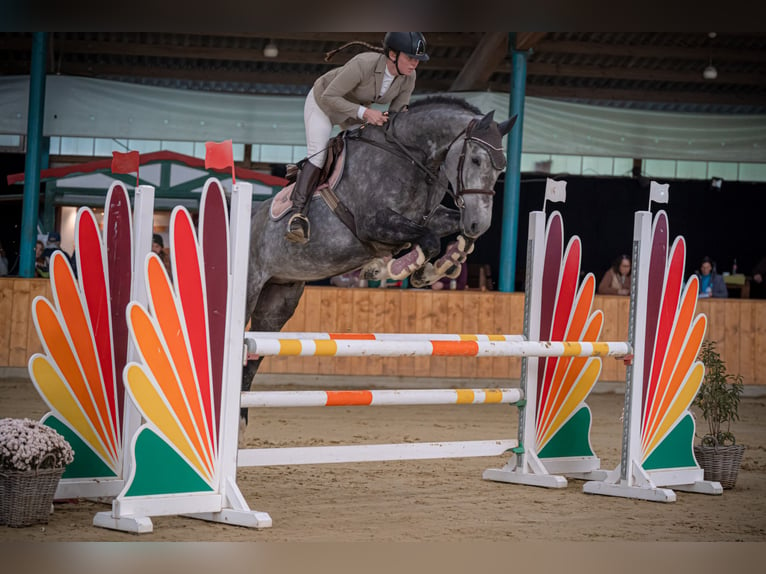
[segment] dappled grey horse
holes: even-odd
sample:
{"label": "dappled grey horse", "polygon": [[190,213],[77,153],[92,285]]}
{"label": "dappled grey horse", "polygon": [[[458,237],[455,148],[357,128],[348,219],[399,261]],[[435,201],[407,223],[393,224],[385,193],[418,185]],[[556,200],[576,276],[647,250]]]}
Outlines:
{"label": "dappled grey horse", "polygon": [[[286,241],[284,221],[272,221],[269,201],[263,203],[252,216],[246,313],[252,331],[279,331],[294,313],[307,281],[324,279],[363,267],[363,277],[371,279],[402,278],[409,275],[413,286],[426,286],[446,275],[457,275],[474,241],[490,227],[495,181],[506,165],[501,138],[511,130],[515,117],[499,124],[493,120],[493,112],[485,115],[461,98],[433,97],[414,102],[407,111],[392,114],[385,126],[368,126],[346,134],[344,173],[333,190],[340,207],[333,211],[326,202],[315,196],[310,206],[311,240],[305,245]],[[248,391],[261,359],[248,362],[243,372],[242,389]],[[441,252],[441,238],[460,233],[441,257],[431,262]],[[457,208],[452,209],[440,204],[449,191]]]}

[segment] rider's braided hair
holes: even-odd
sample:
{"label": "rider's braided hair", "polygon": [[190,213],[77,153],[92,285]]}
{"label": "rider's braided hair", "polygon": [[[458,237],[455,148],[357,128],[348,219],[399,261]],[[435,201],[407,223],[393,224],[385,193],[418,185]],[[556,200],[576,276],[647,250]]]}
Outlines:
{"label": "rider's braided hair", "polygon": [[355,45],[361,45],[373,51],[378,52],[382,54],[386,52],[382,46],[376,46],[363,41],[351,41],[333,50],[329,51],[325,54],[325,61],[330,61],[331,58],[337,53],[344,50],[349,47]]}

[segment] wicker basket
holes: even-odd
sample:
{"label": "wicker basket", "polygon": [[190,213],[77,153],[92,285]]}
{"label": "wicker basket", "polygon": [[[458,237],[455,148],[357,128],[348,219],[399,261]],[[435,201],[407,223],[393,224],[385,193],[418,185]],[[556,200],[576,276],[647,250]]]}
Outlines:
{"label": "wicker basket", "polygon": [[0,470],[0,525],[7,525],[11,527],[19,527],[48,522],[54,495],[59,482],[66,467],[59,468],[25,471],[14,471]]}
{"label": "wicker basket", "polygon": [[729,489],[734,488],[742,459],[745,447],[741,445],[715,446],[706,446],[698,445],[694,447],[695,458],[704,471],[704,480],[709,481],[716,481],[720,483],[723,489]]}

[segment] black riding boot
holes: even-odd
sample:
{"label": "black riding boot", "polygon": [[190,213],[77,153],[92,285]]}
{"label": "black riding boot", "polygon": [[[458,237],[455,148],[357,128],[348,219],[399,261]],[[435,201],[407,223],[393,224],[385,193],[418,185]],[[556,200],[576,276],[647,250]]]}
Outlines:
{"label": "black riding boot", "polygon": [[305,215],[308,209],[310,199],[320,175],[321,168],[317,167],[307,160],[300,171],[293,189],[291,193],[291,197],[295,213],[289,218],[286,238],[293,242],[303,244],[308,242],[310,225],[308,219]]}

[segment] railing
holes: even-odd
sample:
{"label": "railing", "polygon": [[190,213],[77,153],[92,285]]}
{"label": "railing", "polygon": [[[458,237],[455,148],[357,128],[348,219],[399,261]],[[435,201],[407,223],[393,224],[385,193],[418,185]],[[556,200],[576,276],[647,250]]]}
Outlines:
{"label": "railing", "polygon": [[[523,294],[474,291],[441,291],[402,289],[307,287],[295,313],[283,331],[310,331],[400,333],[522,333]],[[520,359],[513,357],[485,357],[478,360],[460,357],[420,357],[399,358],[379,357],[266,357],[259,373],[280,373],[334,375],[494,379],[520,376]],[[766,301],[743,299],[711,300],[703,299],[698,302],[698,311],[707,314],[709,322],[707,338],[715,340],[729,371],[742,374],[747,385],[766,385]],[[42,349],[31,320],[31,303],[36,295],[51,298],[49,281],[45,279],[0,278],[0,367],[26,367],[29,357]],[[628,297],[597,296],[593,307],[603,311],[605,319],[600,341],[621,341],[627,339]],[[620,360],[604,358],[601,380],[623,382],[626,368]]]}

